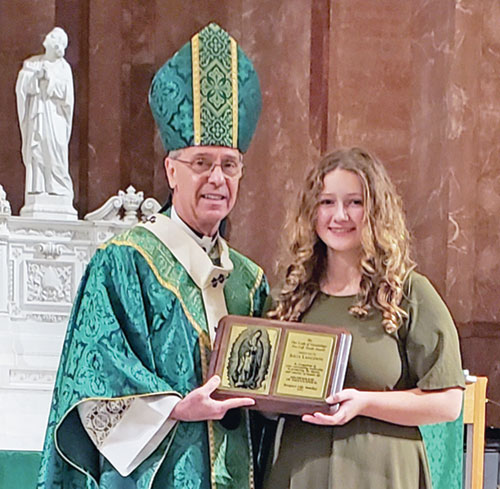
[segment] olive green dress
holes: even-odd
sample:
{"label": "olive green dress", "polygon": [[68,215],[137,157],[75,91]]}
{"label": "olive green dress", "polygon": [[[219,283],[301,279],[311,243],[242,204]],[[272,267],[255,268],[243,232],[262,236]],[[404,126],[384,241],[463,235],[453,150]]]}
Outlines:
{"label": "olive green dress", "polygon": [[[440,389],[464,385],[457,332],[449,312],[444,303],[425,276],[412,272],[405,287],[405,299],[402,305],[410,317],[395,334],[387,334],[381,326],[381,315],[377,310],[368,319],[360,320],[351,315],[347,310],[356,297],[330,296],[320,293],[302,319],[303,322],[341,326],[349,330],[354,337],[344,386],[358,389],[384,391],[417,388],[424,390]],[[359,416],[342,426],[328,427],[309,424],[301,421],[300,417],[286,416],[277,458],[266,476],[265,489],[428,489],[432,488],[426,454],[419,428],[402,426],[366,417]]]}

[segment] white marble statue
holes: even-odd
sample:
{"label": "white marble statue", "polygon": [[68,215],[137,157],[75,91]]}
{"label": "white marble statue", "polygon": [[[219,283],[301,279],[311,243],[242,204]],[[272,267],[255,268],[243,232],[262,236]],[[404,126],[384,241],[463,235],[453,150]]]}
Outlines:
{"label": "white marble statue", "polygon": [[10,216],[11,214],[11,207],[9,202],[7,199],[7,195],[2,185],[0,185],[0,216]]}
{"label": "white marble statue", "polygon": [[73,195],[73,185],[69,174],[68,147],[71,133],[74,99],[73,79],[70,64],[63,58],[68,42],[68,37],[63,29],[56,27],[47,34],[43,43],[45,54],[32,56],[24,61],[23,66],[18,75],[16,86],[17,106],[22,138],[22,154],[26,172],[26,196],[44,194],[67,197],[72,201]]}

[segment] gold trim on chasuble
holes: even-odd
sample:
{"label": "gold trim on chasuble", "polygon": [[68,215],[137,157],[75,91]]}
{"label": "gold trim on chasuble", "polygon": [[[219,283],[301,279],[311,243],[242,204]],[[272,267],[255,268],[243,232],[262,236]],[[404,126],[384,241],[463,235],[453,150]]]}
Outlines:
{"label": "gold trim on chasuble", "polygon": [[254,297],[256,292],[258,288],[261,284],[263,277],[263,269],[259,267],[257,273],[256,281],[255,282],[250,292],[249,296],[249,300],[250,306],[249,315],[252,316],[254,311]]}
{"label": "gold trim on chasuble", "polygon": [[[202,350],[201,345],[204,344],[210,349],[210,340],[208,334],[199,322],[195,320],[183,298],[179,289],[169,282],[166,281],[154,263],[149,253],[139,244],[127,239],[130,232],[126,232],[126,235],[121,239],[115,238],[100,246],[99,249],[103,249],[112,244],[119,246],[128,246],[136,250],[145,260],[160,284],[165,288],[171,291],[179,301],[188,320],[198,334],[200,339],[200,355]],[[149,235],[154,236],[150,231],[146,230]],[[157,253],[160,250],[156,249]]]}
{"label": "gold trim on chasuble", "polygon": [[210,463],[211,467],[210,473],[211,489],[217,489],[217,484],[215,478],[215,461],[216,457],[215,452],[215,443],[214,439],[215,439],[214,433],[213,422],[212,420],[207,420],[207,426],[209,446]]}
{"label": "gold trim on chasuble", "polygon": [[250,416],[248,410],[244,412],[246,427],[249,434],[248,439],[248,447],[250,456],[249,461],[249,489],[255,489],[255,478],[253,460],[253,448],[251,434]]}

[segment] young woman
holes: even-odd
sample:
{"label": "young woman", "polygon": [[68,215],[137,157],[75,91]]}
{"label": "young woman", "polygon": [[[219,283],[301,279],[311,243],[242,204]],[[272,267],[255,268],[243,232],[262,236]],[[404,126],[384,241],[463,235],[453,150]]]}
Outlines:
{"label": "young woman", "polygon": [[414,270],[414,262],[410,259],[409,238],[400,200],[383,166],[367,152],[359,148],[339,149],[326,156],[310,171],[300,195],[296,214],[290,218],[291,237],[289,248],[291,257],[281,292],[268,316],[277,319],[340,326],[349,330],[353,337],[344,390],[327,400],[332,404],[340,404],[333,414],[310,413],[301,417],[287,416],[278,432],[274,453],[274,461],[267,474],[265,485],[266,489],[324,489],[328,488],[385,489],[403,489],[432,488],[424,446],[417,426],[456,419],[460,414],[464,384],[456,329],[447,308],[428,280]]}

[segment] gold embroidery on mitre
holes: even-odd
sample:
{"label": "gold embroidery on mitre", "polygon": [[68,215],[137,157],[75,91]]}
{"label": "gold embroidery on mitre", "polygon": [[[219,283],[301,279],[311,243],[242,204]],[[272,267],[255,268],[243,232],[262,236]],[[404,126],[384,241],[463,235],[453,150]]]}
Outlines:
{"label": "gold embroidery on mitre", "polygon": [[233,148],[238,148],[238,58],[237,45],[236,41],[232,38],[230,38],[231,52],[231,66],[232,88],[232,110],[233,114],[232,137],[232,144]]}
{"label": "gold embroidery on mitre", "polygon": [[197,146],[201,144],[201,102],[200,79],[200,64],[199,55],[200,51],[199,42],[199,35],[197,34],[191,39],[192,62],[193,108],[193,119],[194,141],[194,145]]}

